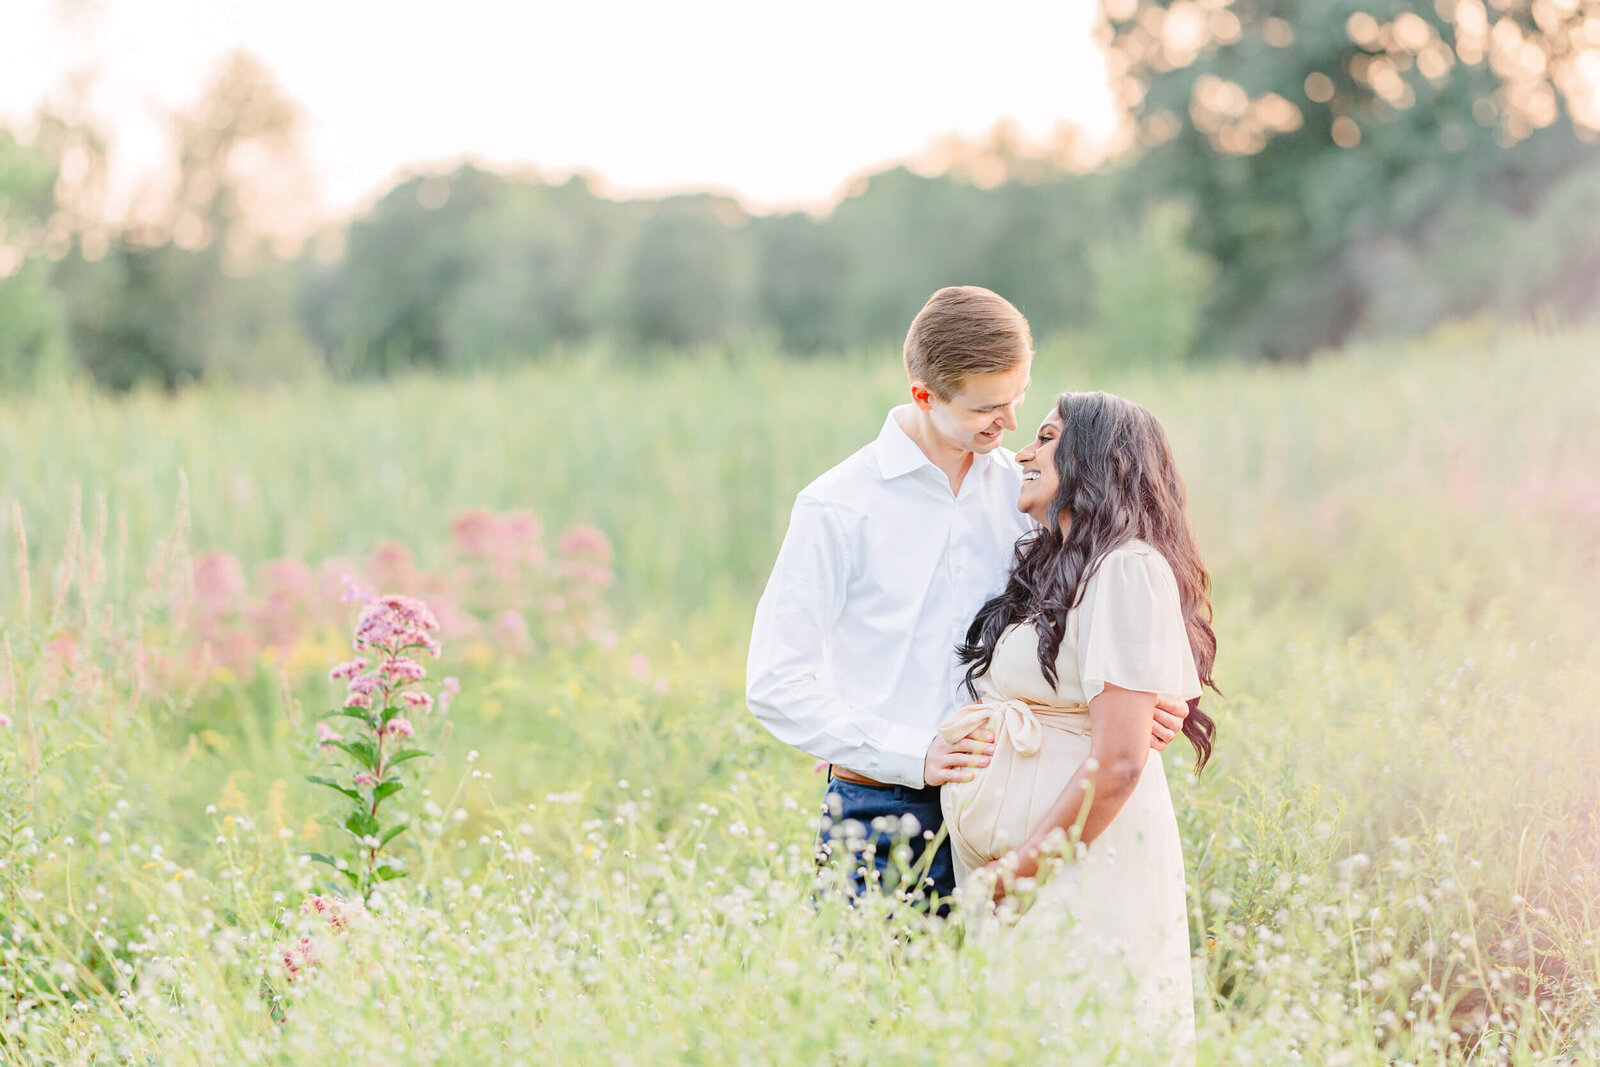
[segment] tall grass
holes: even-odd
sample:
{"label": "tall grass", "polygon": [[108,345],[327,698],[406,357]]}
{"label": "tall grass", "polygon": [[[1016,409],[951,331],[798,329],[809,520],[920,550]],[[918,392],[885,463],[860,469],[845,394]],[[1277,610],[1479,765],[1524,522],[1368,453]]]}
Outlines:
{"label": "tall grass", "polygon": [[[868,363],[787,363],[768,358],[621,368],[595,360],[480,379],[108,399],[64,392],[0,405],[0,488],[11,565],[0,570],[0,709],[11,721],[0,733],[0,1062],[635,1062],[778,1063],[1149,1062],[1149,1050],[1117,1047],[1043,981],[950,931],[891,937],[879,913],[810,904],[810,817],[821,792],[804,758],[771,742],[741,707],[745,628],[798,487],[872,437],[902,385],[888,352]],[[1106,387],[1147,403],[1171,430],[1214,583],[1220,646],[1217,759],[1197,783],[1186,750],[1167,753],[1188,862],[1203,1064],[1592,1063],[1600,1056],[1600,715],[1600,436],[1595,335],[1535,336],[1467,329],[1407,347],[1359,350],[1293,369],[1231,367],[1120,375],[1075,367],[1069,352],[1041,353],[1025,415],[1036,422],[1058,388]],[[451,515],[475,507],[534,509],[552,529],[592,521],[616,544],[618,644],[514,656],[446,646],[446,669],[464,679],[449,742],[428,773],[405,878],[349,933],[331,937],[297,906],[322,875],[299,858],[335,835],[311,786],[311,720],[338,696],[316,667],[329,635],[244,671],[157,685],[143,667],[165,645],[188,639],[176,609],[190,550],[225,549],[249,562],[362,555],[389,539],[444,567]],[[303,928],[325,944],[323,961],[290,983],[272,951]]]}

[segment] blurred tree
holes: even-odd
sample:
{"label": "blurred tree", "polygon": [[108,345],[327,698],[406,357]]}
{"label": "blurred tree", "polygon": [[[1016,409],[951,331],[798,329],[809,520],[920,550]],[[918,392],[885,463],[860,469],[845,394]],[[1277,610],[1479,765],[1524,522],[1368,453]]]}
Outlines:
{"label": "blurred tree", "polygon": [[194,106],[172,119],[177,151],[176,188],[160,228],[183,248],[208,250],[241,261],[252,255],[257,242],[277,224],[291,224],[310,198],[310,184],[300,151],[301,117],[299,109],[283,92],[269,70],[249,53],[237,51],[227,57]]}
{"label": "blurred tree", "polygon": [[146,382],[171,390],[203,377],[217,280],[212,260],[168,242],[147,248],[122,237],[105,256],[91,262],[76,248],[58,266],[56,277],[70,304],[72,343],[80,364],[105,388],[122,392]]}
{"label": "blurred tree", "polygon": [[1492,11],[1477,0],[1426,3],[1407,0],[1103,0],[1101,27],[1115,94],[1135,125],[1142,155],[1129,189],[1146,200],[1182,196],[1196,208],[1190,240],[1221,267],[1207,319],[1209,345],[1293,358],[1357,332],[1410,327],[1462,308],[1446,277],[1425,277],[1395,289],[1429,259],[1417,254],[1438,240],[1455,203],[1498,204],[1511,213],[1528,214],[1564,175],[1593,158],[1600,104],[1593,92],[1600,10],[1593,2],[1496,0]]}
{"label": "blurred tree", "polygon": [[1193,354],[1202,326],[1206,294],[1213,271],[1211,263],[1184,243],[1189,222],[1188,211],[1178,204],[1156,204],[1137,226],[1096,241],[1089,250],[1095,309],[1091,328],[1084,338],[1100,363],[1177,363]]}
{"label": "blurred tree", "polygon": [[913,316],[932,291],[949,284],[973,284],[1001,288],[993,274],[995,259],[994,236],[998,221],[994,198],[952,177],[924,177],[901,166],[872,176],[860,193],[839,203],[826,227],[846,251],[849,265],[845,327],[849,336],[863,341],[902,337]]}
{"label": "blurred tree", "polygon": [[603,329],[605,279],[617,273],[637,224],[635,211],[597,198],[586,179],[575,176],[556,186],[532,180],[507,183],[503,196],[470,219],[462,240],[476,252],[476,265],[445,314],[444,331],[451,366],[523,358],[556,344],[580,341]]}
{"label": "blurred tree", "polygon": [[462,290],[482,271],[484,253],[469,242],[468,236],[506,198],[506,179],[464,163],[449,175],[415,176],[390,189],[369,215],[350,224],[343,265],[331,274],[309,276],[324,288],[321,293],[303,298],[303,307],[311,311],[310,323],[334,368],[346,374],[385,375],[411,367],[445,368],[450,363],[449,328],[453,307]]}
{"label": "blurred tree", "polygon": [[58,295],[49,288],[49,264],[42,256],[49,221],[54,212],[53,190],[57,174],[47,153],[19,141],[10,130],[0,126],[0,391],[20,390],[66,373],[67,355],[63,309]]}
{"label": "blurred tree", "polygon": [[[175,168],[172,193],[167,203],[146,208],[107,238],[80,209],[67,227],[67,246],[54,277],[68,304],[72,343],[79,362],[103,385],[121,391],[147,381],[172,389],[215,368],[232,377],[271,381],[306,369],[308,348],[297,332],[293,288],[282,283],[277,261],[263,245],[281,211],[295,212],[306,200],[299,186],[298,113],[262,66],[246,54],[230,55],[192,108],[174,116]],[[45,127],[64,164],[104,143],[79,120],[60,119]],[[63,216],[76,206],[69,197]]]}
{"label": "blurred tree", "polygon": [[776,328],[783,351],[803,355],[842,348],[854,340],[846,335],[844,316],[847,297],[847,260],[845,251],[826,223],[802,212],[752,219],[750,234],[756,245],[757,273],[756,312],[762,323]]}
{"label": "blurred tree", "polygon": [[745,324],[750,291],[745,242],[747,217],[737,203],[724,196],[694,195],[661,199],[628,250],[624,271],[625,283],[618,300],[619,321],[627,335],[642,342],[684,347],[722,340]]}

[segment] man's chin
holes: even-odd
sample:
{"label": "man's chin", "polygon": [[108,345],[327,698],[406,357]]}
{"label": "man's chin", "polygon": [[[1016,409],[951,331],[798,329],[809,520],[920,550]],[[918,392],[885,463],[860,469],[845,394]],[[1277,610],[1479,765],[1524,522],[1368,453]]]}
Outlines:
{"label": "man's chin", "polygon": [[991,438],[975,434],[969,443],[970,450],[976,454],[982,455],[991,452],[1000,446],[1002,442],[1002,435],[998,434]]}

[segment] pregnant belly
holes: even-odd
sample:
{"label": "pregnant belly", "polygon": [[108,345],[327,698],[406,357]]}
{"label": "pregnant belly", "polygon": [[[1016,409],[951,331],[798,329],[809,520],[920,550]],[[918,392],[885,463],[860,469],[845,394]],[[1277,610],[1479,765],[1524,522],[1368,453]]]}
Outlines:
{"label": "pregnant belly", "polygon": [[[1084,733],[1046,728],[1037,755],[1021,756],[1002,733],[990,766],[978,770],[973,781],[942,786],[941,801],[952,844],[962,864],[971,869],[998,858],[1019,846],[1039,827],[1089,753],[1091,739]],[[1151,845],[1150,836],[1176,841],[1176,826],[1160,753],[1150,753],[1136,790],[1129,795],[1115,818],[1090,847],[1090,853],[1115,852],[1138,842]]]}
{"label": "pregnant belly", "polygon": [[942,805],[953,846],[968,867],[975,867],[997,858],[1020,845],[1041,822],[1089,752],[1090,738],[1084,733],[1045,728],[1037,754],[1025,756],[1018,753],[1004,732],[996,741],[996,751],[988,767],[979,769],[972,781],[945,785],[941,793]]}

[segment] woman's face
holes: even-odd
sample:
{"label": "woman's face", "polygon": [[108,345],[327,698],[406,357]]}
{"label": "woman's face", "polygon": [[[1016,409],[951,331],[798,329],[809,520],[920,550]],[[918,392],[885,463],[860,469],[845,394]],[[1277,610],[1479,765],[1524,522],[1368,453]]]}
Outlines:
{"label": "woman's face", "polygon": [[1043,526],[1051,524],[1046,512],[1058,489],[1059,481],[1054,462],[1054,455],[1063,424],[1058,411],[1052,410],[1040,427],[1034,440],[1015,455],[1023,471],[1024,479],[1017,506],[1019,511],[1027,514]]}

